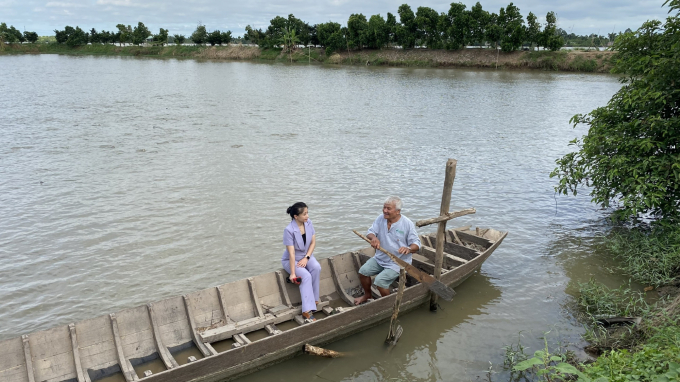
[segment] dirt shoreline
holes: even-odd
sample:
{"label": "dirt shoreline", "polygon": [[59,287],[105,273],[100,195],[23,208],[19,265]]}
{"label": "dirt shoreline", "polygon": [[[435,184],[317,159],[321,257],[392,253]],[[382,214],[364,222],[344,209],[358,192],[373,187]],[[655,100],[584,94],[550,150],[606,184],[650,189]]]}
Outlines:
{"label": "dirt shoreline", "polygon": [[342,65],[362,65],[412,67],[446,67],[508,69],[533,69],[580,72],[609,72],[612,66],[612,59],[615,52],[605,51],[580,51],[536,52],[520,51],[504,53],[491,49],[467,49],[454,51],[419,49],[406,50],[398,49],[366,50],[334,53],[330,56],[326,56],[322,48],[296,49],[292,54],[283,53],[281,49],[263,49],[258,47],[238,45],[218,46],[137,46],[123,47],[112,45],[92,45],[75,47],[53,44],[14,44],[1,47],[0,55],[17,54],[51,54],[164,57],[224,60],[249,60],[305,63],[309,62]]}

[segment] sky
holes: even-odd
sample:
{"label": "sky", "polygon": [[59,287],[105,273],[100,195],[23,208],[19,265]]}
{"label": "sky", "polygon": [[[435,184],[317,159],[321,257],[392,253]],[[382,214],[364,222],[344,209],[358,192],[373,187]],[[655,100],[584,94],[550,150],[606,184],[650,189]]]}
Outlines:
{"label": "sky", "polygon": [[[291,13],[310,24],[332,21],[345,25],[350,14],[361,13],[368,17],[377,13],[385,17],[388,11],[396,15],[398,7],[405,2],[415,11],[420,6],[430,7],[439,12],[447,12],[451,2],[424,0],[408,2],[404,0],[267,0],[230,1],[208,0],[53,0],[44,1],[29,0],[0,0],[0,20],[21,30],[36,31],[40,36],[54,35],[54,29],[62,29],[67,25],[84,29],[115,30],[116,24],[135,25],[141,20],[153,33],[158,33],[159,28],[169,29],[170,34],[190,35],[200,21],[209,30],[231,30],[234,37],[243,35],[246,25],[266,29],[271,19],[278,15],[285,17]],[[577,34],[597,33],[606,37],[607,33],[638,29],[644,21],[652,19],[664,19],[667,15],[668,8],[662,6],[664,0],[520,0],[514,2],[524,17],[531,11],[543,22],[547,12],[554,11],[558,18],[558,27]],[[484,0],[480,2],[485,10],[496,12],[510,3],[502,0]],[[477,0],[465,0],[468,10]]]}

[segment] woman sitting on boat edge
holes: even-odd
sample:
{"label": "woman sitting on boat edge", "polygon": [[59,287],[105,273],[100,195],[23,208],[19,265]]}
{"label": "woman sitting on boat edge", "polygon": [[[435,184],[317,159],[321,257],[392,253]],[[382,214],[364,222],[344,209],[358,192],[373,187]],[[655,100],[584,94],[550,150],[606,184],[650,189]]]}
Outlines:
{"label": "woman sitting on boat edge", "polygon": [[[319,286],[321,267],[313,255],[315,247],[315,231],[311,221],[308,216],[308,206],[302,202],[297,202],[286,210],[291,217],[291,222],[284,230],[283,243],[286,248],[282,257],[282,267],[290,274],[289,279],[293,284],[299,284],[302,303],[302,314],[305,319],[316,320],[313,315],[320,300],[319,293]],[[302,282],[297,282],[299,277]]]}

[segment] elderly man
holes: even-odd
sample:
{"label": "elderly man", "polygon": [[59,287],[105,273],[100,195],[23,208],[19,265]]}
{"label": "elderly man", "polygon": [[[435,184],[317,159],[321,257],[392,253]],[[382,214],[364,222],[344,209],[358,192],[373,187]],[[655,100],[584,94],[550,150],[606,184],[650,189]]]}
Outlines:
{"label": "elderly man", "polygon": [[406,217],[401,215],[402,203],[401,199],[395,196],[390,196],[383,204],[383,214],[378,217],[368,231],[367,238],[371,240],[371,246],[377,250],[375,256],[368,260],[359,270],[360,281],[364,291],[364,295],[355,299],[355,305],[359,305],[371,297],[371,276],[375,276],[375,284],[382,297],[390,294],[389,288],[399,275],[399,266],[388,255],[377,249],[381,246],[386,250],[410,264],[412,260],[412,253],[417,253],[421,245],[413,222]]}

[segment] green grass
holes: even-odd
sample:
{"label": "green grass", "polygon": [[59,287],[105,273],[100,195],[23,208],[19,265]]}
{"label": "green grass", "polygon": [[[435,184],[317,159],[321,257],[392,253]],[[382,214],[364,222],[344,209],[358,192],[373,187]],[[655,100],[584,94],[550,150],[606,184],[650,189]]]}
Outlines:
{"label": "green grass", "polygon": [[666,285],[676,282],[680,279],[680,227],[676,226],[661,227],[651,230],[646,230],[642,228],[622,229],[616,231],[607,237],[605,245],[621,263],[621,269],[628,274],[635,280],[646,285],[659,286]]}
{"label": "green grass", "polygon": [[283,49],[277,48],[263,48],[260,55],[260,59],[265,60],[276,60],[276,59],[281,53]]}
{"label": "green grass", "polygon": [[649,311],[650,307],[645,298],[645,293],[632,290],[629,286],[623,285],[616,289],[611,289],[591,279],[588,283],[579,284],[580,294],[578,301],[578,305],[587,316],[596,318],[622,316],[628,317],[646,315]]}

